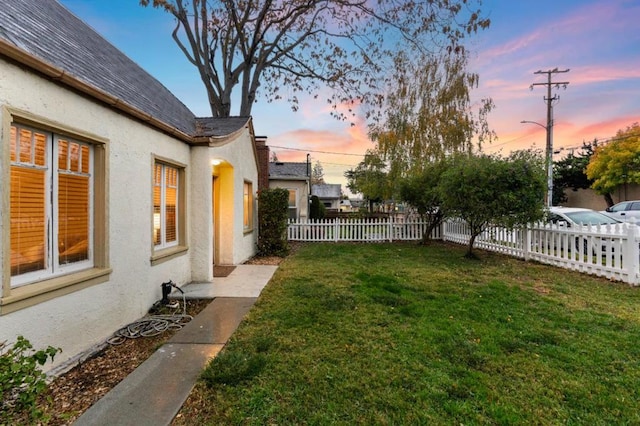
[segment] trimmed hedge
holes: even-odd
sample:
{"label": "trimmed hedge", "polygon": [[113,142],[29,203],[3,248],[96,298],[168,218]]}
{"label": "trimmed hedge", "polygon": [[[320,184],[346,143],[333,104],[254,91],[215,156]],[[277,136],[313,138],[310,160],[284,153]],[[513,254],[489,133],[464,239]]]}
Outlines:
{"label": "trimmed hedge", "polygon": [[258,251],[258,256],[286,256],[289,251],[289,247],[286,235],[287,224],[288,220],[288,206],[289,194],[288,190],[280,188],[268,188],[260,191],[258,195],[259,207],[259,226]]}

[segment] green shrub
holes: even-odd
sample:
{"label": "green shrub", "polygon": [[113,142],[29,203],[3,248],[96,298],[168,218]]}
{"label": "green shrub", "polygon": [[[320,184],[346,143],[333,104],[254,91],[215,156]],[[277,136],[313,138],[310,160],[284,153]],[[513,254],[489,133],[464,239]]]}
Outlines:
{"label": "green shrub", "polygon": [[259,224],[258,255],[263,256],[268,256],[272,255],[281,256],[288,254],[289,248],[286,233],[288,218],[288,206],[289,194],[288,190],[280,188],[260,190],[258,197],[259,203]]}
{"label": "green shrub", "polygon": [[17,341],[12,345],[5,342],[0,343],[0,423],[5,424],[12,423],[12,419],[17,416],[27,416],[31,421],[43,417],[36,404],[38,395],[46,389],[46,375],[42,372],[40,367],[46,363],[49,358],[54,359],[55,354],[59,352],[60,348],[54,348],[50,346],[43,350],[35,351],[29,341],[22,336],[18,336]]}
{"label": "green shrub", "polygon": [[324,218],[326,214],[326,209],[324,205],[320,202],[319,198],[315,195],[311,196],[310,214],[310,219],[319,220]]}

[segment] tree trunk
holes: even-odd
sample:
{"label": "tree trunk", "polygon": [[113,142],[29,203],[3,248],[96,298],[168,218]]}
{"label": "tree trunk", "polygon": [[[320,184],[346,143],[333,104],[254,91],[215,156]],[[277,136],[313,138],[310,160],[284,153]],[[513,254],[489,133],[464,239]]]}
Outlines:
{"label": "tree trunk", "polygon": [[464,257],[470,259],[478,259],[478,258],[473,252],[473,245],[474,245],[477,234],[472,234],[470,238],[467,251]]}
{"label": "tree trunk", "polygon": [[606,193],[608,194],[604,194],[604,197],[607,204],[607,207],[610,207],[614,205],[616,203],[614,203],[612,198],[611,193]]}
{"label": "tree trunk", "polygon": [[441,225],[442,221],[442,218],[437,219],[437,220],[430,222],[427,228],[423,234],[421,244],[425,245],[429,244],[431,240],[431,236],[433,232],[436,227]]}

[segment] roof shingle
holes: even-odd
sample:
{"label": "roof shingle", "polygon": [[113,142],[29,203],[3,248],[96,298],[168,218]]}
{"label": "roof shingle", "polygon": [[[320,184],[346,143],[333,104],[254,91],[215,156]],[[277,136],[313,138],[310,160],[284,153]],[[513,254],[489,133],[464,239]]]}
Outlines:
{"label": "roof shingle", "polygon": [[[249,117],[212,118],[196,119],[193,113],[161,83],[81,20],[55,0],[0,0],[0,38],[85,83],[120,100],[126,104],[186,134],[193,136],[222,136],[232,133],[248,123]],[[200,127],[201,122],[206,124],[204,133]]]}
{"label": "roof shingle", "polygon": [[305,180],[309,179],[308,173],[309,171],[309,165],[305,162],[269,162],[269,179],[296,180]]}

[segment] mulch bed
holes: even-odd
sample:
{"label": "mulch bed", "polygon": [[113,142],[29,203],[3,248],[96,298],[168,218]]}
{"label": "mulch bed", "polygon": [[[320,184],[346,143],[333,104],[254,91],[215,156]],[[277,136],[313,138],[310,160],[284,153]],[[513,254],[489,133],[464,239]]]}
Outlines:
{"label": "mulch bed", "polygon": [[[109,345],[60,376],[50,383],[47,392],[40,398],[40,406],[50,418],[48,425],[70,425],[83,413],[156,351],[163,344],[174,335],[177,330],[169,330],[157,336],[132,339],[128,339],[122,344],[113,346]],[[195,316],[209,304],[212,300],[198,299],[186,301],[187,314]],[[182,313],[182,302],[179,309]]]}
{"label": "mulch bed", "polygon": [[[51,382],[46,392],[41,396],[39,405],[44,411],[49,420],[43,423],[54,426],[63,425],[70,425],[88,409],[155,352],[163,344],[173,336],[176,331],[166,331],[162,335],[133,339],[128,339],[120,345],[108,346],[97,352]],[[189,315],[195,316],[210,303],[210,299],[195,300],[186,300],[186,308]],[[280,257],[254,257],[245,264],[264,265],[277,265],[284,259]],[[219,265],[214,267],[214,276],[220,277],[229,275],[236,266]],[[182,302],[179,309],[182,313]],[[294,246],[292,251],[298,247]]]}

